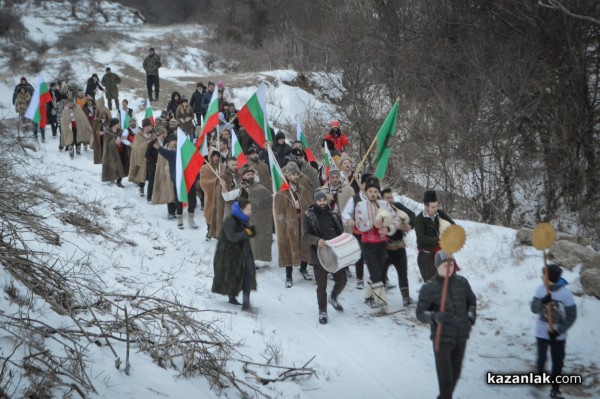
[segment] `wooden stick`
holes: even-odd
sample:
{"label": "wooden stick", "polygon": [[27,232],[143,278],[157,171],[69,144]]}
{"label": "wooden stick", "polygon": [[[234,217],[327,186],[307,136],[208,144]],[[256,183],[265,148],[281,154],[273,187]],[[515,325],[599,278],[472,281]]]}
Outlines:
{"label": "wooden stick", "polygon": [[[440,312],[445,312],[446,303],[448,287],[449,283],[449,260],[446,269],[446,273],[444,279],[440,307]],[[436,352],[439,350],[440,343],[442,330],[442,324],[438,323],[436,332],[435,343],[434,347]],[[454,267],[454,264],[451,266]]]}
{"label": "wooden stick", "polygon": [[[365,162],[368,155],[369,155],[377,141],[377,135],[376,135],[370,146],[357,167],[354,173],[359,173],[363,166],[364,162]],[[351,179],[348,185],[351,186],[354,181],[354,179],[355,175],[353,174]]]}
{"label": "wooden stick", "polygon": [[[544,270],[544,281],[546,289],[547,294],[551,294],[550,287],[549,278],[549,274],[547,262],[547,254],[546,250],[543,250]],[[551,333],[554,332],[553,324],[552,309],[552,302],[550,302],[546,305],[547,307],[549,330]]]}

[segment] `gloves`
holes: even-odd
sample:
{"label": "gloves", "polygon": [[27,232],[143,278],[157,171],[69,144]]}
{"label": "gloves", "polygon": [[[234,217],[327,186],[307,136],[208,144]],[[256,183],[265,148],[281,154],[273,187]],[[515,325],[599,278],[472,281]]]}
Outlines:
{"label": "gloves", "polygon": [[252,237],[255,236],[256,232],[256,230],[254,226],[250,226],[246,228],[245,229],[245,230],[248,236]]}
{"label": "gloves", "polygon": [[451,320],[451,316],[444,312],[435,312],[433,316],[433,321],[437,323],[438,324],[443,324]]}
{"label": "gloves", "polygon": [[549,338],[551,341],[555,341],[560,335],[560,333],[555,329],[552,331],[550,331],[548,332]]}
{"label": "gloves", "polygon": [[550,293],[548,293],[548,294],[541,298],[540,301],[543,305],[547,305],[548,303],[552,302],[552,298]]}

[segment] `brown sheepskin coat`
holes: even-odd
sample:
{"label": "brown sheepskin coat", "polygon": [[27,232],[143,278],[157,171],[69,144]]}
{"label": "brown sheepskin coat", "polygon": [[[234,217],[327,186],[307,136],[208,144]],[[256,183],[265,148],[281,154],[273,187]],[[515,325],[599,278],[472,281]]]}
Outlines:
{"label": "brown sheepskin coat", "polygon": [[[306,243],[303,244],[301,239],[302,233],[301,218],[299,218],[294,205],[292,194],[289,190],[277,192],[274,199],[275,223],[279,256],[279,267],[285,267],[299,265],[301,260],[310,261],[310,246]],[[300,216],[304,213],[313,202],[313,193],[310,193],[302,184],[298,184],[295,195],[300,205]]]}
{"label": "brown sheepskin coat", "polygon": [[152,195],[152,204],[156,205],[159,204],[168,204],[175,201],[175,196],[173,187],[173,183],[170,177],[169,170],[169,164],[166,158],[162,156],[158,156],[153,190]]}
{"label": "brown sheepskin coat", "polygon": [[217,187],[218,178],[215,173],[222,173],[222,164],[217,161],[216,163],[211,163],[210,165],[212,169],[206,165],[203,165],[200,171],[200,185],[204,193],[204,217],[207,225],[210,225],[211,220],[215,204],[215,195]]}
{"label": "brown sheepskin coat", "polygon": [[[76,126],[77,128],[77,143],[88,144],[92,141],[92,129],[87,117],[82,109],[78,106],[74,104],[73,108]],[[74,137],[71,125],[70,110],[66,108],[62,111],[61,122],[61,135],[60,137],[62,146],[69,146],[73,144]]]}
{"label": "brown sheepskin coat", "polygon": [[116,180],[124,177],[127,175],[124,169],[123,163],[118,151],[116,139],[121,137],[122,130],[119,128],[115,134],[111,131],[106,131],[103,137],[104,138],[104,142],[102,166],[102,180],[103,182]]}
{"label": "brown sheepskin coat", "polygon": [[141,183],[147,181],[147,162],[145,156],[146,149],[149,142],[156,138],[156,136],[153,132],[147,137],[145,137],[141,130],[136,135],[131,146],[131,151],[128,181],[135,183]]}
{"label": "brown sheepskin coat", "polygon": [[[233,201],[226,202],[223,198],[222,194],[222,190],[220,182],[217,182],[215,192],[215,203],[211,217],[211,220],[209,232],[209,236],[213,238],[218,238],[219,236],[223,221],[230,213]],[[230,172],[226,167],[224,171],[220,174],[220,178],[224,181],[229,191],[239,188],[239,183],[235,175],[237,172]]]}

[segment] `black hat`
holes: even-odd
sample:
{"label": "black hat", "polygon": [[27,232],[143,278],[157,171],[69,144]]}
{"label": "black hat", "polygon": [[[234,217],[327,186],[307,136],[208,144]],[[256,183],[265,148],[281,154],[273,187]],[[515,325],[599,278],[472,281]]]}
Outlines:
{"label": "black hat", "polygon": [[109,128],[114,126],[116,125],[120,125],[120,123],[119,119],[115,118],[112,118],[109,123]]}
{"label": "black hat", "polygon": [[371,173],[363,173],[360,177],[360,179],[361,183],[365,183],[367,180],[373,176]]}
{"label": "black hat", "polygon": [[188,99],[186,97],[182,97],[180,101],[181,103],[186,102],[188,102]]}
{"label": "black hat", "polygon": [[275,139],[276,141],[283,138],[284,139],[285,139],[285,135],[282,131],[278,131],[276,135],[275,134]]}
{"label": "black hat", "polygon": [[240,171],[240,173],[242,176],[246,174],[246,173],[250,173],[250,172],[255,174],[256,173],[254,169],[248,164],[244,164]]}
{"label": "black hat", "polygon": [[319,189],[315,190],[313,197],[315,203],[317,201],[320,199],[327,199],[327,197],[326,193]]}
{"label": "black hat", "polygon": [[142,127],[152,126],[152,123],[150,119],[148,118],[144,118],[142,121]]}
{"label": "black hat", "polygon": [[293,156],[299,156],[303,157],[304,155],[304,154],[303,150],[298,148],[294,148],[291,152]]}
{"label": "black hat", "polygon": [[166,139],[165,144],[165,145],[171,142],[171,141],[175,141],[177,140],[177,136],[174,134],[169,134]]}
{"label": "black hat", "polygon": [[254,153],[259,153],[259,148],[254,145],[251,145],[247,150],[245,154],[246,155],[250,155]]}
{"label": "black hat", "polygon": [[111,70],[110,67],[106,67],[105,71],[108,72],[112,71]]}
{"label": "black hat", "polygon": [[[553,283],[557,283],[558,282],[560,278],[562,273],[562,268],[561,270],[560,266],[553,262],[548,262],[547,266],[548,270],[548,277],[549,281]],[[544,269],[542,269],[542,272],[544,272]]]}
{"label": "black hat", "polygon": [[390,193],[392,193],[392,189],[389,187],[385,187],[381,189],[380,193],[383,197],[383,194]]}
{"label": "black hat", "polygon": [[370,188],[374,188],[373,187],[380,191],[380,186],[379,179],[375,177],[371,177],[367,179],[365,183],[365,191]]}
{"label": "black hat", "polygon": [[208,86],[215,86],[215,83],[212,81],[208,81]]}
{"label": "black hat", "polygon": [[425,191],[424,195],[423,200],[424,203],[437,202],[437,195],[435,191],[433,191],[427,190],[429,191]]}
{"label": "black hat", "polygon": [[152,47],[148,49],[150,50],[148,51],[155,51],[153,47]]}

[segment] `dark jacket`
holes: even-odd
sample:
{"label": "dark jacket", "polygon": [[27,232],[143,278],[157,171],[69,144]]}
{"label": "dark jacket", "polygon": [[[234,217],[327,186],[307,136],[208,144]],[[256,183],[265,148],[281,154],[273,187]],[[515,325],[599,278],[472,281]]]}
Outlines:
{"label": "dark jacket", "polygon": [[33,96],[34,90],[33,86],[29,83],[28,82],[24,84],[19,83],[15,88],[13,94],[12,103],[14,106],[17,95],[22,87],[24,87],[27,93],[28,93],[32,96]]}
{"label": "dark jacket", "polygon": [[436,249],[439,245],[439,219],[440,217],[452,224],[456,224],[446,213],[439,209],[433,219],[429,217],[424,217],[422,212],[417,215],[414,221],[414,227],[417,239],[417,245],[419,250],[430,251]]}
{"label": "dark jacket", "polygon": [[[314,203],[305,212],[303,217],[304,219],[302,224],[303,228],[303,233],[302,240],[310,245],[310,256],[311,260],[309,263],[313,265],[321,265],[317,253],[318,243],[320,239],[329,240],[341,235],[344,231],[341,216],[337,213],[333,212],[329,206],[322,210]],[[326,218],[329,220],[324,220]]]}
{"label": "dark jacket", "polygon": [[146,158],[148,164],[151,164],[156,165],[158,160],[158,150],[153,145],[159,141],[156,139],[152,139],[147,145],[145,153],[145,160]]}
{"label": "dark jacket", "polygon": [[158,153],[164,157],[168,161],[169,165],[169,174],[171,178],[172,182],[176,183],[176,151],[167,149],[168,148],[161,147],[158,149]]}
{"label": "dark jacket", "polygon": [[[398,209],[404,212],[409,216],[410,220],[409,224],[414,228],[415,222],[415,213],[408,208],[402,204],[398,202],[394,202],[393,207]],[[405,233],[400,229],[399,229],[391,236],[389,236],[390,241],[396,241],[403,240],[405,235]]]}
{"label": "dark jacket", "polygon": [[[248,225],[231,214],[225,218],[218,240],[217,246],[213,260],[214,275],[212,287],[212,292],[227,295],[235,296],[241,291],[245,267],[255,267],[249,239],[250,237],[246,231]],[[252,289],[257,290],[256,278],[254,277],[252,284]]]}
{"label": "dark jacket", "polygon": [[[169,118],[174,118],[176,113],[176,111],[180,104],[181,100],[181,96],[179,92],[175,91],[176,92],[172,92],[171,99],[168,104],[167,107],[167,111],[169,114]],[[179,100],[174,99],[178,95],[179,99]]]}
{"label": "dark jacket", "polygon": [[277,143],[273,143],[272,150],[276,158],[278,163],[281,168],[285,167],[289,161],[289,156],[292,150],[290,145],[284,142],[283,146]]}
{"label": "dark jacket", "polygon": [[95,81],[94,80],[92,75],[87,81],[86,89],[85,91],[85,95],[90,97],[95,98],[97,88],[98,89],[104,92],[104,87],[101,85],[99,80]]}
{"label": "dark jacket", "polygon": [[149,55],[144,59],[143,63],[143,67],[147,75],[158,76],[159,74],[158,70],[162,65],[160,59],[160,57],[156,54],[151,54],[153,55]]}
{"label": "dark jacket", "polygon": [[206,113],[212,96],[212,94],[214,93],[208,90],[203,94],[201,104],[201,112],[204,117]]}
{"label": "dark jacket", "polygon": [[201,113],[202,111],[202,106],[203,92],[196,90],[195,90],[191,97],[190,101],[190,105],[192,108],[194,113]]}
{"label": "dark jacket", "polygon": [[[441,342],[452,343],[464,342],[469,338],[470,330],[476,319],[476,297],[471,288],[467,279],[455,273],[449,277],[445,311],[446,315],[450,320],[444,323],[442,329]],[[444,278],[436,273],[436,275],[424,284],[420,292],[416,311],[416,315],[419,320],[424,323],[430,323],[431,331],[430,339],[435,340],[437,324],[434,320],[435,313],[440,311],[440,307]]]}

